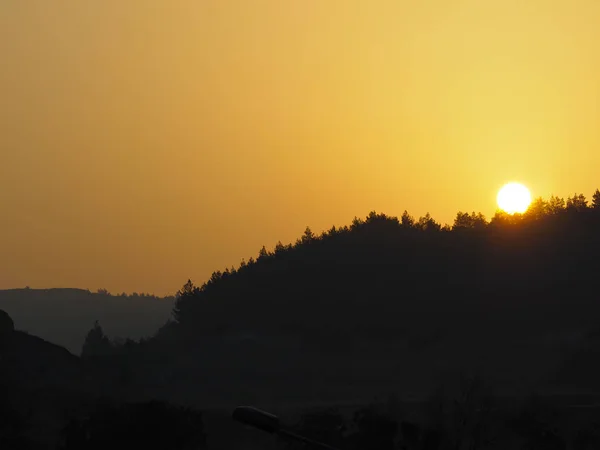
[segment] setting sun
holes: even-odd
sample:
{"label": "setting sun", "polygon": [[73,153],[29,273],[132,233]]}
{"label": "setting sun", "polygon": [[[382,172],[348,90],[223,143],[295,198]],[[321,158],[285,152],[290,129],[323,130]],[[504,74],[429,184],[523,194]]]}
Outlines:
{"label": "setting sun", "polygon": [[502,187],[497,196],[497,202],[500,209],[510,214],[519,213],[525,213],[531,202],[531,194],[527,187],[519,183],[509,183]]}

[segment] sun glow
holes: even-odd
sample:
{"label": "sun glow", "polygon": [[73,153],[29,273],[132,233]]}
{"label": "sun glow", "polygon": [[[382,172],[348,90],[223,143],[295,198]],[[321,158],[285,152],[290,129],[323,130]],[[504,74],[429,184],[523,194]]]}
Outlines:
{"label": "sun glow", "polygon": [[519,183],[513,183],[509,183],[503,186],[498,193],[497,198],[498,207],[509,214],[524,213],[528,208],[531,202],[531,194],[527,187]]}

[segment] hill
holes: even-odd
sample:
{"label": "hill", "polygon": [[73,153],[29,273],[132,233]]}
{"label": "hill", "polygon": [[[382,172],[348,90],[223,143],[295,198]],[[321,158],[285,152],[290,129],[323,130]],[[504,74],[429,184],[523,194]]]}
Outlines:
{"label": "hill", "polygon": [[37,442],[53,441],[63,424],[62,417],[64,411],[75,405],[79,405],[91,391],[92,385],[87,383],[84,369],[79,358],[61,347],[29,334],[15,329],[11,318],[4,311],[0,310],[0,408],[6,412],[7,405],[13,405],[17,409],[8,418],[21,417],[21,421],[27,425],[27,431]]}
{"label": "hill", "polygon": [[111,295],[105,292],[94,293],[79,289],[14,289],[12,290],[0,290],[0,308],[9,313],[19,325],[21,329],[66,348],[75,355],[80,353],[87,332],[96,320],[100,321],[109,336],[135,339],[150,336],[169,319],[175,298],[160,298],[148,295]]}
{"label": "hill", "polygon": [[[443,227],[428,215],[416,220],[406,213],[400,218],[372,213],[364,220],[356,219],[351,225],[315,236],[309,228],[294,245],[278,244],[272,252],[262,248],[257,259],[215,274],[199,288],[190,282],[179,292],[174,313],[176,321],[162,328],[156,337],[140,346],[138,356],[129,360],[141,390],[172,400],[205,405],[214,402],[290,403],[296,401],[342,401],[378,394],[427,395],[451,374],[463,372],[481,375],[499,390],[513,393],[523,391],[569,392],[578,389],[578,375],[566,372],[563,366],[593,342],[586,337],[599,327],[600,306],[595,278],[600,268],[600,192],[596,193],[591,207],[581,194],[568,199],[536,200],[525,215],[497,214],[489,223],[479,214],[458,213],[453,227]],[[599,382],[588,382],[584,389],[600,391]]]}

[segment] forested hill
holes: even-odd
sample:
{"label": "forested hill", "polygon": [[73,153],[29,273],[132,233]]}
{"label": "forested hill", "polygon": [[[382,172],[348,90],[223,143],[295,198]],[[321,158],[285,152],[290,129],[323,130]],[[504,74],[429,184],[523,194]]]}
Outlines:
{"label": "forested hill", "polygon": [[[140,344],[110,345],[98,327],[89,334],[86,358],[95,354],[113,355],[128,366],[128,393],[133,385],[145,394],[191,404],[286,403],[297,401],[341,401],[378,393],[429,393],[452,373],[476,373],[505,390],[559,389],[588,389],[600,392],[600,368],[588,361],[599,361],[600,304],[597,277],[600,266],[600,191],[590,204],[579,194],[565,201],[555,198],[535,201],[526,214],[510,216],[498,212],[489,222],[479,213],[458,213],[453,226],[441,226],[429,215],[415,220],[406,212],[399,218],[374,213],[347,226],[316,235],[307,229],[294,245],[277,244],[272,252],[263,247],[257,258],[214,275],[199,288],[188,282],[178,294],[172,322],[161,328],[154,338]],[[567,367],[585,367],[573,373]]]}
{"label": "forested hill", "polygon": [[579,308],[597,307],[599,293],[596,278],[600,264],[600,195],[597,191],[590,206],[581,194],[565,201],[555,197],[547,201],[536,199],[526,214],[510,216],[498,212],[489,223],[481,214],[458,213],[453,227],[442,227],[428,215],[415,221],[406,211],[400,219],[372,212],[365,220],[355,219],[350,226],[330,230],[317,237],[308,229],[294,245],[277,244],[273,251],[261,250],[258,257],[238,267],[214,273],[210,280],[199,288],[189,284],[179,293],[175,314],[178,324],[174,327],[198,335],[228,332],[276,332],[297,330],[329,333],[365,329],[372,333],[396,333],[407,327],[419,327],[426,323],[439,323],[439,327],[453,327],[451,320],[466,320],[468,315],[479,314],[483,315],[518,312],[519,320],[544,316],[549,323],[554,318],[566,324],[571,320],[587,320]]}

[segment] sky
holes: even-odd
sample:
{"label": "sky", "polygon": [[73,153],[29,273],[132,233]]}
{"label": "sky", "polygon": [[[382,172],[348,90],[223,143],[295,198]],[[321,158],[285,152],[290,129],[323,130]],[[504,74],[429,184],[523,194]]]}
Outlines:
{"label": "sky", "polygon": [[452,223],[457,211],[480,211],[489,218],[494,214],[496,193],[505,182],[516,180],[525,183],[535,196],[590,194],[600,185],[600,3],[596,0],[207,0],[63,0],[0,0],[0,289],[28,286],[34,288],[71,287],[172,294],[190,278],[200,285],[214,271],[233,266],[278,242],[294,242],[308,225],[316,232],[366,216],[371,210],[399,216],[405,209],[417,217],[429,212],[441,223]]}

